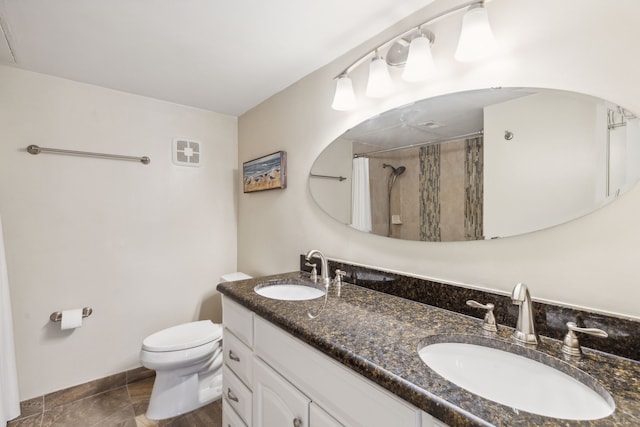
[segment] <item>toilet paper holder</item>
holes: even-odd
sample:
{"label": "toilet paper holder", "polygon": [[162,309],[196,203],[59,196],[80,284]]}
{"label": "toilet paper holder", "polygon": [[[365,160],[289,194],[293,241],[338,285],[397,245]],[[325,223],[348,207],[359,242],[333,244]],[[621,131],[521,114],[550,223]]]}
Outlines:
{"label": "toilet paper holder", "polygon": [[[56,311],[58,312],[53,312],[50,316],[50,320],[53,322],[61,322],[62,318],[62,312],[60,311]],[[82,310],[82,318],[85,318],[91,315],[93,311],[92,308],[88,307],[84,307]]]}

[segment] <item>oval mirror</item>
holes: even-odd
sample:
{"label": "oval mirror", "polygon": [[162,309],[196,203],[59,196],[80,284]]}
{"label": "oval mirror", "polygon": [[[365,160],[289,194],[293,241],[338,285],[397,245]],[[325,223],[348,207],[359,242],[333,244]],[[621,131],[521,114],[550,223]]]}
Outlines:
{"label": "oval mirror", "polygon": [[310,188],[313,198],[324,211],[337,220],[362,231],[395,238],[426,241],[457,241],[489,239],[523,234],[561,224],[591,212],[609,202],[631,187],[640,177],[640,120],[626,109],[607,101],[582,94],[556,90],[529,88],[495,88],[449,94],[420,101],[375,116],[347,131],[329,145],[316,160],[310,173]]}

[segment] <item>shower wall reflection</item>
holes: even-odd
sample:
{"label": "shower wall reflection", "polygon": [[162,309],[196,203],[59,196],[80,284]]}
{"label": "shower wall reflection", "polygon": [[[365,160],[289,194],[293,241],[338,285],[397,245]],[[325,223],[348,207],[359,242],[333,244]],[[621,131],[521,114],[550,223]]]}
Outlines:
{"label": "shower wall reflection", "polygon": [[[370,157],[370,178],[371,205],[378,207],[372,211],[372,233],[408,240],[433,241],[453,241],[482,239],[482,188],[483,184],[482,153],[482,138],[474,138],[391,153],[385,156]],[[385,164],[402,165],[406,167],[405,171],[397,176],[392,191],[389,193],[389,180],[394,174],[384,167]],[[364,147],[355,147],[357,151]]]}

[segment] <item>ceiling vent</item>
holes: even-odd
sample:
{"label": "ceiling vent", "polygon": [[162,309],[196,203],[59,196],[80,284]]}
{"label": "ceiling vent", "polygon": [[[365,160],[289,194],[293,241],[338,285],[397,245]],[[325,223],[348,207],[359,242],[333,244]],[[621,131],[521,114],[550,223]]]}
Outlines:
{"label": "ceiling vent", "polygon": [[426,122],[418,124],[419,127],[423,127],[429,129],[435,129],[439,128],[443,126],[443,124],[435,121],[429,121],[427,122]]}
{"label": "ceiling vent", "polygon": [[201,152],[201,144],[198,142],[192,141],[182,138],[175,138],[173,142],[172,159],[174,164],[184,166],[200,166]]}

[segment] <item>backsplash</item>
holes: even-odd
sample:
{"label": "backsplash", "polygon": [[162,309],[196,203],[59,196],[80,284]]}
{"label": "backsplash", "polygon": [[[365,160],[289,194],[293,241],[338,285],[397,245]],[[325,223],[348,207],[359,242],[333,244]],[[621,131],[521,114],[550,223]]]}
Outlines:
{"label": "backsplash", "polygon": [[[481,319],[484,317],[484,311],[467,306],[466,300],[475,300],[483,304],[490,303],[495,304],[494,314],[498,324],[515,327],[518,314],[518,307],[512,303],[510,297],[493,293],[387,272],[381,270],[329,260],[329,267],[332,277],[336,269],[347,272],[344,281],[359,286]],[[566,323],[572,321],[581,327],[598,328],[604,330],[609,334],[608,338],[591,337],[585,334],[578,334],[581,346],[640,361],[640,322],[627,319],[534,301],[533,306],[536,330],[541,335],[559,340],[563,339],[567,331]],[[309,267],[305,266],[305,256],[300,255],[300,270],[310,271]],[[312,262],[318,261],[318,273],[320,270],[319,260],[314,258]]]}

